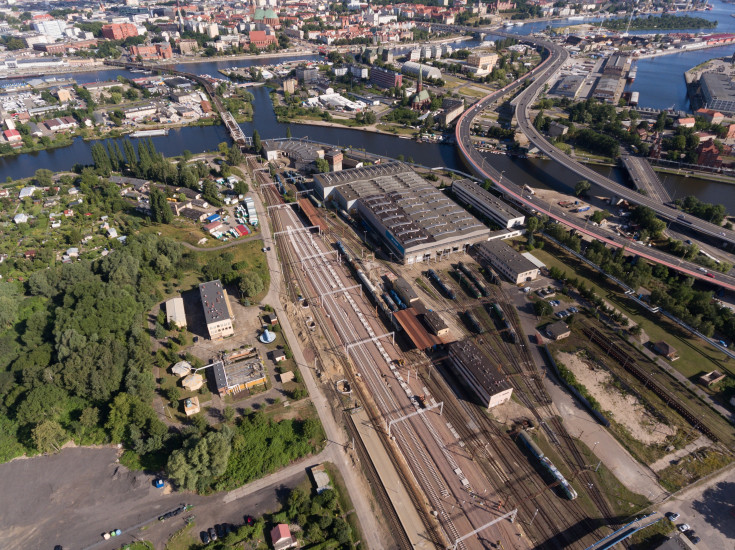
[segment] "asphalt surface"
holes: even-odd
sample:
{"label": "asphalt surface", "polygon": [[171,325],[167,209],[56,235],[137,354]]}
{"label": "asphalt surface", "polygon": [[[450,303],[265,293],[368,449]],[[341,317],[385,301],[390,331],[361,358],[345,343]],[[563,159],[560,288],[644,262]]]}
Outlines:
{"label": "asphalt surface", "polygon": [[[227,499],[229,493],[204,497],[190,494],[174,493],[153,487],[154,476],[129,470],[116,463],[118,449],[111,447],[98,448],[68,448],[55,455],[16,460],[0,465],[0,546],[5,550],[52,550],[57,543],[67,550],[83,550],[90,549],[111,550],[138,539],[149,540],[157,549],[163,548],[168,537],[185,525],[184,517],[195,515],[194,534],[217,523],[243,524],[245,514],[256,516],[278,510],[289,489],[306,480],[305,464],[295,466],[282,475],[275,474],[239,489],[236,499]],[[194,504],[191,510],[163,522],[157,520],[158,516],[177,507],[182,502]],[[124,532],[122,536],[105,541],[101,533],[119,528]]]}

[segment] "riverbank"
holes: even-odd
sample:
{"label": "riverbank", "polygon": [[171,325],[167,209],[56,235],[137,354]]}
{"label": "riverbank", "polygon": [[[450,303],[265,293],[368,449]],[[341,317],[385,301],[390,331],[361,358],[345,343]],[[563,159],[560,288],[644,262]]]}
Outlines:
{"label": "riverbank", "polygon": [[26,78],[37,78],[45,76],[64,75],[75,73],[94,72],[107,69],[108,67],[103,64],[102,59],[98,62],[93,62],[93,64],[88,64],[76,66],[68,66],[56,69],[38,72],[38,68],[33,71],[35,72],[10,72],[0,74],[0,80],[8,80]]}
{"label": "riverbank", "polygon": [[306,55],[314,55],[319,53],[315,47],[314,50],[302,49],[291,51],[255,54],[244,54],[223,56],[203,57],[180,57],[169,60],[169,63],[158,62],[156,66],[169,65],[172,60],[175,64],[189,64],[218,62],[261,59],[267,59],[285,57],[294,57]]}
{"label": "riverbank", "polygon": [[690,53],[705,50],[719,48],[724,46],[721,44],[706,44],[702,46],[695,48],[689,48],[685,50],[679,49],[675,49],[665,50],[648,54],[642,54],[635,57],[634,60],[649,59],[668,55]]}
{"label": "riverbank", "polygon": [[359,131],[363,131],[378,134],[388,135],[394,137],[402,137],[397,133],[391,132],[380,129],[376,127],[381,123],[377,122],[375,124],[362,126],[353,126],[321,120],[313,119],[298,119],[284,120],[282,119],[277,121],[282,124],[289,125],[293,124],[314,126],[347,129]]}

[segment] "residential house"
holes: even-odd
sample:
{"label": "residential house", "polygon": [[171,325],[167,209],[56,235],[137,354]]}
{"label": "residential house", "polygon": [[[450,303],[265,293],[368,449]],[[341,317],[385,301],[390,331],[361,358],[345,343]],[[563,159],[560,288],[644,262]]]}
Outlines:
{"label": "residential house", "polygon": [[288,525],[284,524],[278,524],[271,530],[270,534],[271,540],[274,550],[283,550],[297,546],[297,541],[291,534]]}

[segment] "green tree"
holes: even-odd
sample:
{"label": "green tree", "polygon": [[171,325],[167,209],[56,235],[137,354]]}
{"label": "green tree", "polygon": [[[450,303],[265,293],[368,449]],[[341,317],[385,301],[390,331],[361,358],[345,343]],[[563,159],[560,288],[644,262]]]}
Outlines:
{"label": "green tree", "polygon": [[315,162],[317,172],[322,173],[328,173],[329,171],[329,164],[327,160],[321,158],[317,158]]}
{"label": "green tree", "polygon": [[35,427],[32,432],[32,439],[35,446],[41,453],[59,452],[61,447],[68,437],[62,426],[57,422],[53,420],[44,420]]}
{"label": "green tree", "polygon": [[261,293],[264,289],[264,284],[262,279],[256,272],[246,272],[241,275],[239,286],[240,291],[246,298],[252,298]]}
{"label": "green tree", "polygon": [[38,169],[35,173],[35,180],[37,184],[42,187],[50,187],[53,183],[53,173],[51,170],[43,169]]}
{"label": "green tree", "polygon": [[262,145],[260,136],[257,130],[254,130],[253,133],[252,138],[253,148],[256,152],[260,152]]}
{"label": "green tree", "polygon": [[286,136],[287,138],[291,138],[292,136],[291,130],[290,126],[288,126],[286,132]]}
{"label": "green tree", "polygon": [[230,406],[226,406],[223,410],[223,418],[226,423],[231,424],[235,417],[235,410],[234,408]]}
{"label": "green tree", "polygon": [[591,185],[589,181],[585,180],[581,180],[576,183],[574,190],[575,196],[579,197],[587,194],[587,192],[591,189]]}
{"label": "green tree", "polygon": [[553,312],[553,307],[547,301],[543,300],[536,300],[534,303],[534,310],[535,314],[539,317],[552,314]]}

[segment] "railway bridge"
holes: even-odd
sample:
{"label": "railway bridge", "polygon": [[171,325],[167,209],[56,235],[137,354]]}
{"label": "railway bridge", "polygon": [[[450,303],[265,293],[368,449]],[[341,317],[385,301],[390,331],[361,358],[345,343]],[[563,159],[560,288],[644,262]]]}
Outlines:
{"label": "railway bridge", "polygon": [[172,75],[179,76],[192,80],[203,86],[205,90],[212,100],[213,107],[220,117],[225,125],[234,143],[243,148],[248,148],[252,146],[252,138],[246,136],[232,114],[225,107],[216,93],[213,80],[209,77],[177,70],[173,65],[146,65],[142,63],[105,60],[103,64],[107,65],[129,69],[143,70]]}

